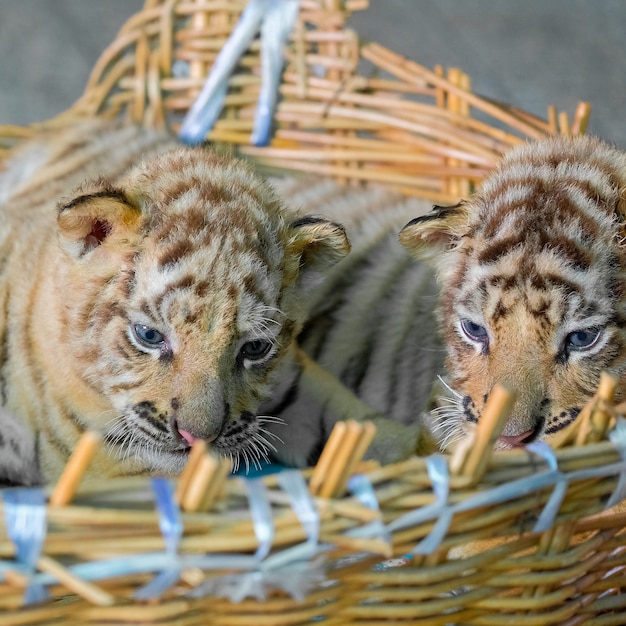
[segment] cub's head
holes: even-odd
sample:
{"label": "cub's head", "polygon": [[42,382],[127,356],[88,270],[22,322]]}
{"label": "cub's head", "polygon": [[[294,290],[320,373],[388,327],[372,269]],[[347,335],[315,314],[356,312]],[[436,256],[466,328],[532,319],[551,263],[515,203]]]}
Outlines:
{"label": "cub's head", "polygon": [[553,139],[514,148],[502,161],[499,167],[470,200],[448,208],[436,207],[431,213],[408,224],[400,234],[401,243],[417,257],[430,258],[436,267],[441,286],[440,317],[448,352],[447,365],[451,398],[442,399],[442,407],[434,412],[435,427],[445,448],[461,439],[474,428],[495,385],[499,383],[518,391],[513,412],[496,447],[501,448],[519,447],[534,440],[546,440],[574,421],[587,400],[594,394],[602,370],[614,373],[626,384],[626,248],[624,243],[626,156],[595,139],[580,137]]}
{"label": "cub's head", "polygon": [[[211,442],[217,451],[238,461],[253,462],[266,455],[270,442],[264,438],[263,418],[257,416],[258,404],[269,396],[304,321],[303,292],[314,275],[346,255],[350,247],[341,226],[314,217],[300,217],[281,206],[271,189],[244,163],[203,150],[179,148],[148,160],[117,181],[96,180],[83,185],[71,200],[60,205],[58,217],[59,237],[64,254],[59,285],[64,289],[61,328],[85,393],[96,393],[106,408],[88,416],[89,425],[103,429],[110,445],[121,455],[136,459],[150,472],[177,473],[183,466],[191,443],[198,438]],[[78,398],[82,389],[67,390]]]}

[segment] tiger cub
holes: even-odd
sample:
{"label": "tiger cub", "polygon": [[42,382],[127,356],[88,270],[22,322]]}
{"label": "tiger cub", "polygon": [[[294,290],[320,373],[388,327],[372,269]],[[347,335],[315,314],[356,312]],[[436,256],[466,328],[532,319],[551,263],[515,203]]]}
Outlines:
{"label": "tiger cub", "polygon": [[[174,475],[182,469],[193,441],[204,438],[219,453],[247,466],[273,453],[276,459],[298,467],[312,462],[337,418],[373,418],[380,428],[370,455],[387,463],[414,453],[422,434],[417,408],[425,403],[427,384],[416,395],[407,388],[416,383],[401,371],[391,390],[404,404],[404,424],[380,416],[389,406],[358,398],[296,346],[295,339],[308,318],[320,318],[312,326],[323,327],[330,299],[319,294],[321,276],[349,252],[345,230],[331,220],[292,211],[245,163],[204,149],[180,147],[166,135],[107,122],[88,122],[38,139],[16,150],[0,172],[0,198],[3,214],[0,236],[0,400],[8,412],[0,414],[0,478],[7,482],[55,481],[80,436],[87,429],[101,430],[106,442],[89,471],[93,477],[148,474]],[[352,335],[345,351],[350,363],[339,362],[355,392],[366,382],[357,361],[373,340]],[[38,477],[19,470],[19,462],[35,467],[39,463]],[[335,357],[320,353],[322,364],[333,370]],[[387,360],[402,344],[394,337]],[[320,199],[306,207],[324,213]],[[339,295],[341,277],[327,291]]]}
{"label": "tiger cub", "polygon": [[[429,210],[430,206],[425,200],[408,197],[379,188],[355,189],[327,179],[309,180],[290,177],[271,181],[280,196],[304,212],[320,212],[331,220],[340,221],[345,227],[352,246],[350,254],[329,269],[323,280],[306,295],[307,320],[297,340],[307,355],[340,381],[376,413],[360,412],[378,425],[379,434],[368,455],[385,463],[407,457],[413,452],[424,456],[437,448],[423,420],[429,405],[433,383],[442,372],[445,353],[440,337],[435,313],[438,290],[434,274],[428,264],[416,262],[398,243],[398,232],[411,217]],[[313,387],[297,377],[285,377],[265,410],[272,415],[280,415],[287,425],[268,424],[268,429],[283,440],[275,455],[285,464],[300,467],[315,463],[323,445],[337,419],[349,419],[355,409],[349,399],[332,402],[338,394],[333,390],[333,399],[322,398],[317,380]]]}
{"label": "tiger cub", "polygon": [[[101,477],[140,474],[176,474],[184,466],[191,443],[202,437],[219,452],[236,458],[254,456],[264,440],[264,419],[257,417],[258,406],[274,389],[283,364],[292,358],[295,338],[306,318],[301,296],[319,271],[346,255],[350,247],[343,228],[329,221],[299,215],[283,206],[273,191],[244,163],[208,150],[179,147],[165,135],[95,121],[26,146],[6,165],[0,181],[0,197],[4,198],[0,231],[0,392],[3,406],[31,432],[44,481],[56,480],[81,434],[87,429],[102,430],[108,447],[93,463],[90,474]],[[1,464],[11,460],[3,454]]]}
{"label": "tiger cub", "polygon": [[624,224],[626,216],[626,154],[592,137],[557,137],[517,147],[505,155],[495,173],[488,178],[472,198],[453,207],[435,207],[431,213],[411,221],[400,233],[400,242],[418,258],[428,258],[435,265],[441,287],[440,319],[448,354],[447,367],[450,396],[432,416],[441,444],[445,449],[466,438],[480,418],[494,385],[501,384],[518,391],[513,411],[497,443],[499,450],[519,447],[536,440],[548,441],[572,422],[595,391],[603,369],[620,378],[620,399],[626,382],[626,253]]}

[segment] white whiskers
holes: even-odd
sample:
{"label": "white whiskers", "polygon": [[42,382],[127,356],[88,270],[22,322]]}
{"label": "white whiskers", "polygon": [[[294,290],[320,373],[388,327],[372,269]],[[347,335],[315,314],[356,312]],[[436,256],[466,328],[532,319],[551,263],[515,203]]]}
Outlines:
{"label": "white whiskers", "polygon": [[279,328],[280,330],[281,322],[268,315],[275,314],[278,316],[284,317],[284,313],[278,308],[265,305],[254,311],[254,319],[251,321],[250,332],[271,341],[273,341]]}
{"label": "white whiskers", "polygon": [[[256,417],[245,432],[245,439],[229,446],[227,437],[223,445],[215,448],[216,453],[231,459],[233,472],[243,467],[247,473],[252,468],[261,469],[265,463],[269,463],[272,453],[276,451],[275,442],[282,443],[282,439],[266,427],[269,424],[285,424],[283,419],[273,416],[262,415]],[[163,459],[164,452],[160,449],[158,438],[152,439],[147,436],[133,423],[132,417],[123,413],[114,416],[104,425],[105,437],[118,461],[124,462],[134,457],[139,457],[151,467],[167,469]],[[168,470],[174,471],[174,467]]]}
{"label": "white whiskers", "polygon": [[147,461],[151,465],[157,466],[161,465],[160,460],[162,453],[158,446],[158,442],[148,438],[131,423],[127,415],[122,413],[115,416],[105,424],[105,439],[110,445],[117,460],[124,462],[134,457],[138,457]]}
{"label": "white whiskers", "polygon": [[282,424],[286,423],[281,418],[270,416],[257,416],[255,421],[250,430],[245,433],[248,439],[244,442],[235,450],[221,450],[221,453],[229,457],[232,463],[233,472],[237,472],[242,464],[246,472],[250,471],[251,466],[260,470],[264,463],[270,463],[270,454],[277,450],[271,439],[282,443],[281,438],[262,426],[267,423]]}
{"label": "white whiskers", "polygon": [[440,383],[450,392],[451,396],[440,396],[438,399],[438,406],[431,410],[432,422],[432,429],[433,433],[437,439],[442,450],[444,450],[453,445],[465,436],[463,426],[465,421],[463,404],[464,396],[455,390],[440,376],[438,376]]}

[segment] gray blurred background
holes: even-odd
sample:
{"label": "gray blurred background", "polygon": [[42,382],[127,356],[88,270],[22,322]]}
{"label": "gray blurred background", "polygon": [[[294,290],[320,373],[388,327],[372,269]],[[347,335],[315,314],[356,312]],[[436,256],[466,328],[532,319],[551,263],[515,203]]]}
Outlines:
{"label": "gray blurred background", "polygon": [[[626,149],[626,125],[622,122],[626,96],[626,0],[370,0],[371,8],[354,14],[352,25],[364,39],[376,41],[431,68],[436,64],[458,67],[471,76],[474,92],[510,103],[544,117],[550,103],[573,114],[579,99],[593,103],[590,131]],[[127,18],[142,7],[142,0],[0,0],[0,124],[23,124],[48,118],[63,110],[77,99],[97,58]]]}

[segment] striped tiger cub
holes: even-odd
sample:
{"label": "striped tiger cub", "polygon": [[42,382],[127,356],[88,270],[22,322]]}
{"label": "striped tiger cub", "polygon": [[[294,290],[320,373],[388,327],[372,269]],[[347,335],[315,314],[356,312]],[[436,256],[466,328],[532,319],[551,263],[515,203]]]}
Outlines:
{"label": "striped tiger cub", "polygon": [[[204,149],[180,147],[166,135],[112,123],[93,121],[42,136],[16,150],[0,172],[0,200],[4,217],[0,229],[0,397],[7,412],[0,413],[0,478],[6,482],[52,482],[59,475],[79,437],[88,428],[102,431],[106,443],[89,470],[92,477],[153,474],[174,475],[182,469],[193,441],[204,438],[219,453],[247,466],[275,451],[276,458],[301,466],[307,463],[328,434],[332,419],[375,417],[380,429],[371,454],[387,462],[414,453],[422,429],[383,419],[377,411],[388,408],[360,400],[297,347],[295,340],[315,305],[314,316],[321,315],[325,305],[317,294],[322,274],[348,254],[350,246],[343,228],[331,220],[292,211],[245,163]],[[321,425],[318,411],[307,427],[310,395],[331,416]],[[348,358],[357,358],[367,337],[352,335]],[[350,380],[355,391],[366,381],[351,360]],[[412,417],[424,399],[413,394]],[[398,393],[409,384],[404,376],[395,381]],[[323,213],[324,205],[314,202],[315,213]],[[39,471],[27,473],[19,463]]]}
{"label": "striped tiger cub", "polygon": [[626,248],[624,244],[626,209],[626,154],[592,137],[561,137],[519,146],[509,152],[472,198],[453,207],[435,207],[433,211],[410,222],[401,232],[400,242],[417,257],[429,259],[436,268],[441,288],[440,319],[448,354],[447,363],[449,397],[441,399],[441,407],[433,413],[434,426],[443,449],[465,440],[476,424],[496,383],[518,390],[512,414],[495,446],[499,449],[519,447],[536,440],[549,441],[575,420],[584,404],[594,393],[603,369],[620,378],[620,399],[626,382]]}
{"label": "striped tiger cub", "polygon": [[[431,208],[426,201],[375,188],[364,190],[347,187],[329,180],[307,180],[286,178],[272,181],[279,195],[305,213],[319,213],[344,225],[352,245],[351,253],[331,268],[317,287],[309,292],[306,302],[307,320],[298,340],[306,354],[341,382],[377,413],[366,416],[378,425],[379,434],[368,454],[385,463],[403,458],[414,452],[422,455],[436,450],[436,445],[424,423],[434,381],[442,373],[444,354],[435,313],[438,289],[434,274],[427,264],[417,262],[398,244],[398,233],[407,220]],[[278,459],[289,465],[300,467],[315,463],[323,445],[337,419],[350,419],[352,410],[349,398],[329,408],[327,399],[320,398],[318,383],[308,386],[292,371],[293,379],[287,376],[266,409],[271,414],[281,416],[288,425],[268,424],[268,429],[283,439],[284,444],[278,447]]]}

